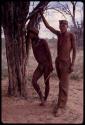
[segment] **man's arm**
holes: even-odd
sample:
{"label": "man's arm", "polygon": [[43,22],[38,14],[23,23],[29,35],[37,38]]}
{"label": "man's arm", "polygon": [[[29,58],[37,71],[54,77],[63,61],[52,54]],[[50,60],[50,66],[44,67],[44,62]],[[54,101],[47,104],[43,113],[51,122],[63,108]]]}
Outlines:
{"label": "man's arm", "polygon": [[43,21],[46,27],[47,28],[52,32],[57,35],[61,34],[60,33],[59,31],[54,29],[54,28],[49,25],[42,13],[40,13]]}
{"label": "man's arm", "polygon": [[76,47],[75,38],[74,34],[71,34],[71,41],[73,53],[72,51],[72,66],[74,66],[74,64],[76,56]]}

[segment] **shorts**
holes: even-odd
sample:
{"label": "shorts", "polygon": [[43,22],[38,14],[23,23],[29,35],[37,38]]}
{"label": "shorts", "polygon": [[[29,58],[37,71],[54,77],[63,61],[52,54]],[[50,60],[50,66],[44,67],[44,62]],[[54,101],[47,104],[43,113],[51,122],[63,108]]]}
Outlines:
{"label": "shorts", "polygon": [[71,60],[66,61],[62,60],[61,60],[58,58],[57,57],[55,61],[56,69],[57,71],[58,69],[60,73],[65,72],[71,73],[70,72]]}

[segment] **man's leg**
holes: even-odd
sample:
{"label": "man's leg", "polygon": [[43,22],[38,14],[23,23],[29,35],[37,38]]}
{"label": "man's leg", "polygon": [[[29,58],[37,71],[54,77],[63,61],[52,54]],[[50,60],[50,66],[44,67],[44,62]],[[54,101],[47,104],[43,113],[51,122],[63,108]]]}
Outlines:
{"label": "man's leg", "polygon": [[41,102],[43,100],[43,96],[39,86],[37,83],[37,80],[41,77],[43,73],[41,70],[40,70],[39,65],[34,72],[32,80],[32,83],[34,88],[38,94],[40,98]]}
{"label": "man's leg", "polygon": [[61,76],[59,86],[59,95],[58,102],[58,106],[62,108],[66,107],[68,96],[68,86],[69,82],[68,73],[64,73],[66,72],[62,73],[61,72]]}
{"label": "man's leg", "polygon": [[68,73],[64,73],[66,72],[62,73],[61,73],[60,77],[61,76],[59,84],[59,91],[58,102],[56,112],[57,113],[56,116],[59,116],[63,114],[63,110],[64,112],[66,107],[68,96],[68,82],[69,84],[68,79]]}
{"label": "man's leg", "polygon": [[44,73],[44,77],[45,87],[45,95],[44,100],[46,101],[49,94],[49,88],[50,90],[49,81],[50,75],[49,70],[50,69],[46,68]]}
{"label": "man's leg", "polygon": [[[55,64],[57,75],[60,82],[60,80],[61,74],[59,68],[59,64],[56,58],[55,63]],[[54,105],[53,112],[55,116],[56,113],[58,108],[58,104],[57,103]]]}
{"label": "man's leg", "polygon": [[[58,114],[59,109],[64,109],[66,106],[67,101],[68,97],[68,88],[69,80],[68,76],[69,78],[69,73],[67,72],[62,72],[59,68],[59,64],[56,60],[55,64],[57,73],[59,80],[59,93],[57,106],[56,104],[53,111],[55,115],[57,113]],[[60,110],[60,115],[62,113]]]}

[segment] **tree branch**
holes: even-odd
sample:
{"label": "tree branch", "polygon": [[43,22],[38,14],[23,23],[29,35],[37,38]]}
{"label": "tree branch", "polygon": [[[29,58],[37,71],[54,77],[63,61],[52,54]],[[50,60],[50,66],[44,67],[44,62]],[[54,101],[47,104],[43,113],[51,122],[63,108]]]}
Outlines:
{"label": "tree branch", "polygon": [[30,19],[31,18],[41,10],[45,11],[44,10],[45,8],[49,2],[47,1],[43,2],[40,2],[33,10],[29,15],[29,17],[27,17],[26,21],[27,23],[28,19]]}
{"label": "tree branch", "polygon": [[64,13],[59,10],[56,10],[58,9],[51,7],[53,8],[47,8],[48,11],[48,9],[52,9],[56,11],[57,11],[62,14],[65,19],[66,19],[65,15],[63,14]]}

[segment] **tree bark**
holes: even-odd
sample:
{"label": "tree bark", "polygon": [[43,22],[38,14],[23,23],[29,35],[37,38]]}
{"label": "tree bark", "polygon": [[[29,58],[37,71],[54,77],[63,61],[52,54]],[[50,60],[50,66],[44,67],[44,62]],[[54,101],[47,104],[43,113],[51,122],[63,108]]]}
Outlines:
{"label": "tree bark", "polygon": [[25,72],[26,62],[25,64],[26,60],[26,57],[25,46],[22,45],[24,45],[23,42],[23,33],[22,35],[19,39],[19,42],[18,40],[14,40],[10,35],[11,34],[7,34],[7,31],[4,30],[6,43],[6,52],[8,67],[9,81],[8,94],[11,95],[15,95],[15,96],[19,95],[26,96],[26,95],[25,91],[26,92],[25,88],[26,82],[25,76],[26,76]]}
{"label": "tree bark", "polygon": [[[23,6],[23,1],[22,3],[18,2],[17,3],[12,1],[13,2],[7,2],[2,5],[2,24],[4,31],[5,37],[6,49],[6,53],[8,69],[9,84],[8,89],[8,95],[13,96],[21,96],[25,97],[27,96],[26,89],[26,82],[27,84],[26,77],[26,72],[27,56],[26,49],[25,32],[25,26],[24,22],[26,18],[27,14],[26,10],[24,10],[26,6],[26,4],[25,2]],[[23,13],[23,16],[21,12],[20,13],[21,9]],[[24,17],[24,18],[21,17],[25,16]],[[28,8],[29,10],[29,5]]]}

